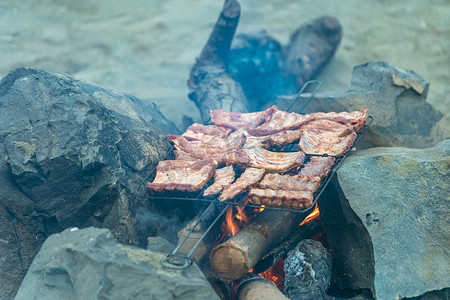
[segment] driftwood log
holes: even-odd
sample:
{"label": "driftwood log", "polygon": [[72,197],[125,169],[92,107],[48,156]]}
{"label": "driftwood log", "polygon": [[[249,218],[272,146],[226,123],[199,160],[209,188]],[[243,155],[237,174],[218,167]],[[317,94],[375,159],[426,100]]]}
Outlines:
{"label": "driftwood log", "polygon": [[332,57],[341,41],[342,33],[341,25],[336,18],[329,16],[323,16],[301,26],[291,35],[290,41],[285,50],[286,55],[285,60],[285,71],[287,77],[294,76],[300,88],[305,82],[314,78],[328,62]]}
{"label": "driftwood log", "polygon": [[325,299],[326,294],[330,283],[332,268],[332,259],[331,255],[320,242],[308,239],[300,242],[293,250],[289,252],[284,264],[285,275],[284,288],[284,292],[291,300],[300,299]]}
{"label": "driftwood log", "polygon": [[342,35],[341,25],[335,17],[326,16],[320,17],[302,25],[291,35],[290,42],[284,47],[275,39],[265,32],[239,34],[233,41],[240,17],[240,4],[235,0],[226,0],[220,15],[209,38],[196,62],[191,70],[188,85],[190,92],[189,97],[197,105],[204,121],[209,120],[209,110],[221,108],[228,111],[244,112],[261,110],[264,105],[280,95],[294,94],[302,87],[305,82],[314,78],[323,68],[333,56],[340,42]]}
{"label": "driftwood log", "polygon": [[231,281],[243,278],[248,271],[275,246],[289,235],[294,228],[306,217],[308,213],[297,213],[266,209],[255,217],[249,225],[225,242],[212,249],[210,260],[211,270],[220,277],[223,281]]}
{"label": "driftwood log", "polygon": [[240,84],[235,81],[226,69],[226,62],[230,49],[231,44],[240,18],[240,4],[235,0],[226,0],[222,11],[208,40],[195,64],[191,70],[190,76],[188,82],[188,86],[190,90],[189,98],[194,101],[198,108],[204,121],[209,119],[211,109],[223,109],[227,111],[249,112],[249,104]]}
{"label": "driftwood log", "polygon": [[253,277],[248,279],[244,279],[239,285],[237,289],[236,295],[238,300],[258,300],[262,299],[269,300],[288,300],[288,298],[276,287],[274,283],[264,278],[260,277]]}

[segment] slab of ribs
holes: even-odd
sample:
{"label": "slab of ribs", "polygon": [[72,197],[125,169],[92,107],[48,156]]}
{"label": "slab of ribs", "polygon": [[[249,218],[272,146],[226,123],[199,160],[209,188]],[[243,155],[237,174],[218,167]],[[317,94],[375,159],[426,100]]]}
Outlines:
{"label": "slab of ribs", "polygon": [[[313,204],[314,194],[333,167],[337,157],[344,155],[351,149],[357,137],[357,131],[363,128],[368,117],[367,108],[361,111],[300,114],[279,110],[275,105],[263,111],[250,113],[229,112],[219,109],[210,111],[212,125],[193,124],[181,135],[168,135],[168,139],[174,146],[175,160],[167,160],[159,162],[153,182],[146,183],[150,192],[180,191],[189,192],[197,192],[203,189],[203,197],[215,197],[221,201],[229,201],[243,194],[247,201],[253,204],[294,209],[307,209]],[[286,150],[293,147],[294,151]]]}

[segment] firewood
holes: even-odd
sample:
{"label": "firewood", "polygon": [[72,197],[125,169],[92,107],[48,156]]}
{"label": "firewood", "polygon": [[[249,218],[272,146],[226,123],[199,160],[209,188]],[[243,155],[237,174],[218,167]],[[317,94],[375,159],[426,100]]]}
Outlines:
{"label": "firewood", "polygon": [[[224,208],[224,205],[216,204],[206,206],[202,209],[199,212],[187,225],[178,232],[178,244],[187,236],[189,232],[196,223],[200,219],[199,223],[177,252],[187,255],[191,251],[198,241],[203,235],[207,229],[219,215]],[[210,231],[200,242],[196,249],[191,256],[196,262],[200,262],[211,249],[214,242],[220,234],[221,225],[223,217],[216,222]]]}
{"label": "firewood", "polygon": [[225,242],[217,246],[211,250],[210,263],[212,271],[225,281],[230,281],[242,278],[248,271],[278,243],[287,237],[294,228],[299,225],[300,221],[306,217],[308,213],[299,213],[271,210],[266,209],[255,217],[249,225]]}
{"label": "firewood", "polygon": [[237,300],[257,300],[261,299],[272,300],[287,300],[288,298],[276,287],[274,283],[264,278],[260,277],[255,277],[248,279],[241,282],[237,289]]}
{"label": "firewood", "polygon": [[285,68],[286,76],[294,76],[300,88],[307,81],[313,79],[333,56],[340,42],[342,34],[341,26],[339,22],[336,18],[329,16],[323,16],[301,26],[291,35],[290,41],[286,49]]}
{"label": "firewood", "polygon": [[280,259],[285,259],[290,251],[303,239],[308,239],[314,236],[319,233],[322,229],[322,228],[319,216],[318,218],[313,219],[294,230],[287,238],[274,248],[262,259],[254,266],[253,271],[255,273],[260,273],[265,271],[273,265],[277,261]]}
{"label": "firewood", "polygon": [[239,83],[237,83],[227,71],[225,63],[228,57],[230,46],[238,24],[240,16],[240,4],[235,0],[226,0],[222,11],[208,40],[202,52],[191,70],[188,86],[190,90],[189,98],[195,103],[200,111],[204,121],[209,120],[209,111],[212,109],[222,109],[229,111],[248,112],[249,108],[248,101]]}

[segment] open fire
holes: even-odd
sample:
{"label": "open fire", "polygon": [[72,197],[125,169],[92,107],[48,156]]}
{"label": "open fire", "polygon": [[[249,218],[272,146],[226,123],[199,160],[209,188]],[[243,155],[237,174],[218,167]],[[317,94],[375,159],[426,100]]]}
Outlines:
{"label": "open fire", "polygon": [[[205,120],[210,119],[212,125],[193,123],[182,135],[168,135],[168,140],[173,144],[175,160],[160,162],[156,170],[155,180],[146,184],[151,193],[198,192],[193,201],[203,197],[207,200],[215,199],[209,209],[197,216],[198,221],[190,223],[200,224],[198,231],[186,230],[187,235],[179,235],[181,244],[194,232],[198,241],[194,240],[194,247],[181,252],[189,258],[197,246],[202,245],[202,250],[196,261],[209,259],[210,272],[224,283],[236,283],[253,272],[274,283],[282,290],[287,276],[284,272],[288,252],[297,246],[298,242],[312,236],[301,231],[317,220],[319,215],[316,202],[332,175],[358,139],[358,132],[365,127],[368,118],[367,109],[349,112],[309,113],[289,112],[297,97],[287,110],[281,110],[275,105],[261,111],[247,113],[245,101],[232,109],[222,105],[209,107],[209,102],[202,101],[199,107]],[[190,96],[193,101],[205,98],[204,91],[209,95],[212,87],[203,75],[210,74],[211,69],[203,70],[215,65],[199,63],[209,60],[220,52],[210,51],[217,45],[210,45],[206,47],[192,71],[189,83],[191,91]],[[223,25],[236,19],[238,6],[225,5],[214,32],[208,43],[222,40],[222,36],[229,36],[224,32],[238,23],[228,27]],[[219,79],[220,87],[227,87],[230,78],[226,77],[212,78],[213,82]],[[214,240],[210,243],[205,240],[217,221],[217,232],[213,232]],[[260,206],[256,210],[240,203]],[[232,95],[232,99],[246,100],[241,96]],[[298,95],[302,94],[310,82],[303,86]],[[265,266],[261,268],[261,261],[265,262]],[[216,220],[224,219],[221,224]],[[316,209],[310,212],[314,204]],[[235,89],[225,88],[230,91]]]}
{"label": "open fire", "polygon": [[[209,258],[210,272],[225,282],[235,284],[251,273],[274,283],[281,291],[288,282],[285,267],[289,252],[302,240],[310,238],[315,235],[302,233],[304,227],[318,219],[320,215],[317,204],[317,200],[339,165],[357,140],[357,131],[367,127],[364,122],[369,118],[366,110],[347,113],[316,113],[303,115],[283,111],[274,106],[267,110],[253,113],[226,112],[222,110],[211,110],[212,125],[193,124],[181,136],[169,135],[167,139],[174,144],[175,160],[161,161],[156,169],[155,179],[146,185],[151,193],[198,192],[195,201],[201,197],[216,199],[205,212],[208,217],[201,213],[190,223],[192,230],[186,228],[185,233],[179,234],[180,246],[171,255],[176,255],[177,250],[186,255],[187,260],[204,261]],[[207,235],[213,227],[218,227],[218,235]],[[190,265],[188,262],[178,262],[168,259],[178,266]],[[309,139],[317,132],[321,132],[319,140]],[[279,152],[279,146],[290,149],[286,152]],[[295,125],[285,123],[286,118],[294,121]],[[299,227],[301,234],[293,234]],[[217,222],[223,215],[223,223]],[[334,124],[340,124],[337,131]],[[315,204],[314,211],[309,209]],[[200,223],[199,229],[194,229]]]}
{"label": "open fire", "polygon": [[[236,213],[231,205],[227,210],[225,218],[222,224],[222,235],[226,235],[229,237],[233,236],[249,223],[254,216],[265,209],[253,209],[249,216],[245,212],[245,206],[235,206]],[[274,283],[281,292],[284,287],[284,259],[281,258],[276,261],[266,270],[262,272],[256,273],[252,267],[248,272],[255,274]],[[316,204],[314,209],[298,226],[302,226],[320,217],[318,205]],[[235,282],[234,286],[240,282]],[[223,241],[223,237],[219,238]]]}
{"label": "open fire", "polygon": [[[211,110],[211,118],[214,125],[193,124],[181,136],[169,135],[167,139],[174,144],[175,160],[161,161],[156,169],[155,179],[146,185],[151,193],[198,192],[195,201],[201,196],[208,198],[215,197],[217,204],[211,203],[207,219],[202,213],[190,223],[193,229],[200,223],[199,230],[186,229],[184,234],[179,234],[181,245],[189,238],[187,243],[174,251],[173,256],[177,250],[197,261],[208,259],[211,272],[225,282],[236,283],[247,275],[253,273],[274,283],[281,291],[286,283],[285,260],[289,253],[301,240],[310,238],[314,235],[293,234],[298,227],[301,231],[320,216],[316,201],[338,166],[346,156],[356,140],[358,130],[365,127],[365,122],[368,118],[367,110],[353,112],[300,114],[285,112],[274,106],[264,111],[249,113],[226,112],[222,110]],[[206,236],[217,223],[219,238],[215,235]],[[321,133],[319,139],[311,140],[316,132]],[[280,147],[289,148],[287,152],[279,152]],[[286,118],[295,123],[285,123]],[[216,222],[223,216],[223,223]],[[182,262],[175,264],[190,265]],[[315,210],[309,210],[315,204]]]}

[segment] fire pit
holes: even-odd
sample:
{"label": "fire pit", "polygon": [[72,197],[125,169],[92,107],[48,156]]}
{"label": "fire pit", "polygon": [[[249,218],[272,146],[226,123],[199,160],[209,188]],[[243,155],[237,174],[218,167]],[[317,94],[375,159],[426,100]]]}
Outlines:
{"label": "fire pit", "polygon": [[[160,263],[167,268],[180,269],[189,267],[193,261],[205,262],[209,256],[209,264],[213,273],[225,282],[237,282],[250,273],[259,274],[263,278],[278,283],[277,287],[282,288],[284,276],[274,275],[275,270],[283,269],[285,255],[299,242],[299,234],[291,235],[295,228],[303,225],[318,215],[317,201],[339,167],[364,134],[373,119],[369,116],[364,124],[356,126],[357,131],[354,140],[344,153],[334,156],[323,153],[306,154],[306,159],[299,164],[306,166],[302,168],[294,165],[280,172],[302,174],[317,159],[331,161],[324,173],[316,174],[319,186],[315,188],[311,204],[304,208],[279,205],[279,207],[248,201],[253,190],[247,193],[247,197],[237,194],[227,201],[220,201],[221,197],[204,197],[218,179],[212,179],[209,184],[204,184],[197,192],[193,191],[191,185],[171,183],[168,179],[175,175],[166,175],[167,169],[155,168],[145,179],[138,188],[142,196],[161,201],[180,201],[209,202],[210,204],[201,210],[198,214],[179,234],[179,245]],[[294,180],[296,184],[302,184],[300,175],[277,175],[277,173],[266,173],[262,167],[262,173],[255,183],[243,182],[249,184],[263,186],[265,181],[273,185],[273,179],[281,176],[282,180]],[[316,86],[302,109],[307,105],[321,85],[319,81],[308,81],[289,105],[288,111],[310,85]],[[273,146],[284,153],[297,153],[299,149],[296,143],[291,143]],[[180,162],[182,170],[191,161],[201,161],[202,157],[181,157],[178,152],[173,163]],[[175,145],[165,157],[175,156],[173,152],[188,149],[187,145],[177,143],[177,136],[169,137]],[[187,133],[193,135],[192,129],[204,127],[196,126],[188,128]],[[182,174],[184,180],[191,175],[192,170]],[[310,226],[308,233],[312,233],[318,226]],[[232,185],[233,179],[225,185],[225,190]],[[302,190],[295,192],[296,197],[300,197]],[[236,181],[245,176],[245,170]],[[145,184],[152,193],[148,194]],[[241,224],[236,224],[235,219],[239,220]],[[255,136],[250,136],[246,142]],[[193,137],[192,142],[198,142]],[[233,134],[228,131],[227,135]],[[302,115],[308,117],[312,115]]]}

